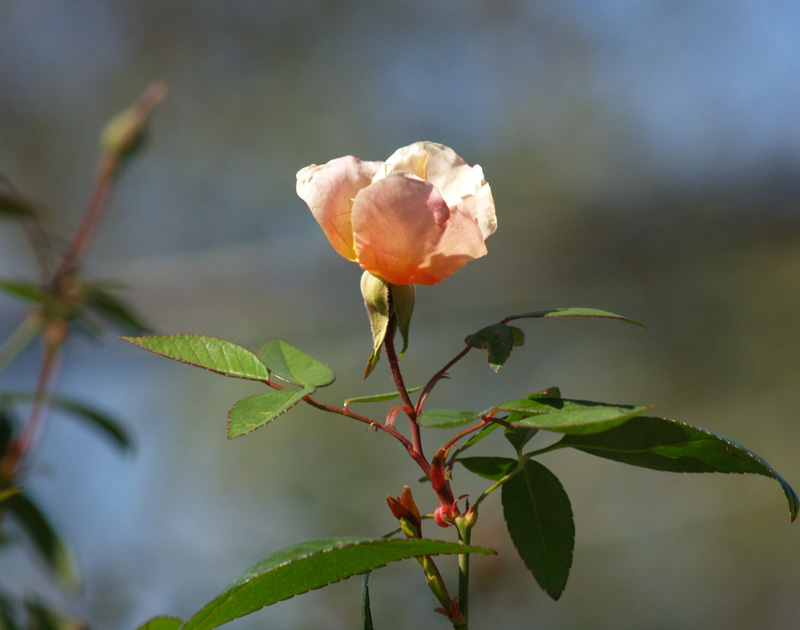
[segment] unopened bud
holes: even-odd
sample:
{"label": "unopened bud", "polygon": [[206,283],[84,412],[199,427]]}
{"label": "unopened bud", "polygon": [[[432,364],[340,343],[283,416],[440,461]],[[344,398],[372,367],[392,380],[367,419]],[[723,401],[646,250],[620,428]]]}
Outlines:
{"label": "unopened bud", "polygon": [[150,85],[136,103],[113,118],[106,126],[101,135],[101,145],[106,153],[118,159],[125,157],[137,148],[141,142],[148,121],[154,109],[165,98],[167,91],[167,86],[165,82],[159,81]]}

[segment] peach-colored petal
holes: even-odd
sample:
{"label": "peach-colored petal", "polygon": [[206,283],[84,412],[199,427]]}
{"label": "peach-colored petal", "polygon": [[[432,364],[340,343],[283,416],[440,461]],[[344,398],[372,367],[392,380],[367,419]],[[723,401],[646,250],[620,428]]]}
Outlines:
{"label": "peach-colored petal", "polygon": [[386,168],[379,171],[375,178],[377,180],[393,172],[400,171],[404,171],[412,174],[424,180],[428,180],[427,171],[427,165],[429,158],[429,154],[425,149],[422,142],[418,142],[397,150],[385,162]]}
{"label": "peach-colored petal", "polygon": [[350,207],[351,201],[361,189],[368,185],[377,171],[382,167],[383,163],[364,161],[352,156],[347,156],[332,160],[321,166],[311,165],[300,170],[297,174],[297,194],[306,202],[334,248],[341,255],[350,260],[356,260],[350,217]]}
{"label": "peach-colored petal", "polygon": [[405,170],[431,182],[440,192],[450,208],[460,205],[464,198],[475,197],[475,203],[466,204],[473,215],[478,221],[484,239],[493,234],[497,227],[494,202],[490,188],[479,165],[470,166],[449,147],[436,143],[424,141],[415,143],[397,150],[385,161],[390,170]]}
{"label": "peach-colored petal", "polygon": [[479,223],[484,239],[491,235],[497,228],[494,203],[490,188],[479,165],[470,166],[450,148],[440,144],[429,142],[421,142],[422,147],[429,155],[427,173],[427,179],[438,188],[451,208],[460,204],[461,200],[470,197],[475,197],[475,202],[470,211]]}
{"label": "peach-colored petal", "polygon": [[377,180],[357,194],[353,202],[351,219],[357,259],[362,268],[382,277],[392,284],[435,284],[452,274],[470,260],[486,254],[486,249],[477,220],[462,208],[449,209],[440,193],[432,184],[406,172],[399,171]]}

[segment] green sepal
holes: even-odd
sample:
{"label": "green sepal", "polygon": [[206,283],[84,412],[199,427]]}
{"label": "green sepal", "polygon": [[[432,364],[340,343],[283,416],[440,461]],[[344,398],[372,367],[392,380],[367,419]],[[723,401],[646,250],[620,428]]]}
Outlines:
{"label": "green sepal", "polygon": [[389,284],[383,279],[365,271],[361,279],[361,290],[370,321],[373,339],[373,349],[366,366],[364,378],[367,378],[377,364],[382,346],[388,330],[390,315],[389,292]]}
{"label": "green sepal", "polygon": [[698,473],[712,472],[729,473],[753,473],[773,478],[780,483],[788,502],[792,522],[796,519],[800,505],[797,494],[776,470],[761,457],[750,449],[724,436],[678,421],[654,417],[637,417],[622,425],[605,432],[586,435],[567,435],[558,442],[558,446],[569,446],[593,455],[631,465],[663,471]]}
{"label": "green sepal", "polygon": [[406,284],[404,285],[389,285],[391,296],[391,307],[399,330],[403,340],[403,345],[398,358],[402,358],[408,346],[409,333],[409,329],[415,303],[415,289],[413,284]]}

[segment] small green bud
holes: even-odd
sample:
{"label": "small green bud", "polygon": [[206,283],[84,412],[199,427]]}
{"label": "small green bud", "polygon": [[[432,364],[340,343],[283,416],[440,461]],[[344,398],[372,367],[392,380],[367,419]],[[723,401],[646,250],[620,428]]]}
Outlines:
{"label": "small green bud", "polygon": [[107,154],[117,159],[121,159],[135,150],[140,145],[148,121],[154,109],[165,98],[167,91],[166,83],[159,81],[150,85],[137,102],[116,116],[107,124],[102,133],[100,141],[103,149]]}

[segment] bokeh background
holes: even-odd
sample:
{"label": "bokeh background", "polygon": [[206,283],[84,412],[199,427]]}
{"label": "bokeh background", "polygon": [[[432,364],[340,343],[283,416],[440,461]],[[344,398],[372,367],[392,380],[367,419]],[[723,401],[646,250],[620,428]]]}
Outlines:
{"label": "bokeh background", "polygon": [[[77,223],[92,183],[99,130],[155,78],[166,78],[172,90],[154,119],[148,146],[123,173],[86,269],[87,275],[122,280],[127,297],[159,332],[212,333],[254,348],[279,336],[331,365],[339,380],[319,397],[329,401],[392,389],[384,362],[366,383],[360,377],[371,344],[355,267],[335,254],[293,187],[298,168],[348,154],[376,160],[417,139],[441,141],[484,169],[497,203],[499,230],[488,242],[489,254],[434,288],[420,287],[410,349],[403,362],[409,382],[420,383],[461,348],[464,335],[512,313],[562,306],[592,306],[646,321],[649,331],[602,319],[523,322],[527,340],[497,375],[473,352],[438,389],[431,405],[477,409],[555,384],[569,397],[656,406],[656,411],[732,437],[759,452],[797,487],[800,483],[800,387],[800,4],[786,0],[490,2],[422,1],[131,2],[91,0],[68,3],[0,1],[0,171],[48,208],[51,228],[66,237]],[[126,630],[159,613],[188,617],[259,557],[298,541],[337,535],[381,535],[395,526],[383,500],[418,475],[396,444],[343,419],[300,408],[250,436],[228,443],[224,421],[230,404],[258,389],[147,354],[107,334],[100,344],[79,336],[69,345],[58,389],[117,415],[136,437],[136,456],[121,457],[81,425],[53,416],[28,484],[77,551],[85,578],[80,594],[62,598],[25,554],[7,550],[0,559],[3,586],[52,598],[99,629]],[[544,596],[507,541],[498,498],[487,501],[474,542],[498,548],[499,557],[474,560],[474,627],[603,628],[784,628],[800,626],[800,543],[777,482],[759,477],[665,474],[630,468],[577,453],[560,452],[541,460],[559,475],[572,499],[577,528],[575,560],[566,592],[557,604]],[[232,624],[231,628],[357,628],[360,581],[354,579],[284,602]],[[371,581],[376,628],[443,627],[414,562],[382,568]],[[0,225],[0,276],[34,278],[34,262],[13,224]],[[0,389],[33,386],[39,357],[34,348],[0,376]],[[7,335],[24,315],[24,305],[0,299],[0,334]],[[476,494],[483,486],[457,470],[457,489]],[[420,490],[417,500],[430,511],[434,500]],[[486,450],[507,449],[498,438]]]}

